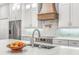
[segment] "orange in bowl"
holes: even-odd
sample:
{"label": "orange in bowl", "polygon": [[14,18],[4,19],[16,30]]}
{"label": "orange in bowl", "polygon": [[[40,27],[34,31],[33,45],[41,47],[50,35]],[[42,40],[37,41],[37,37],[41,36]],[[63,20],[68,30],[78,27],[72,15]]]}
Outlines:
{"label": "orange in bowl", "polygon": [[22,50],[26,45],[27,44],[21,41],[16,41],[14,42],[9,44],[6,46],[12,50],[13,51],[15,51]]}

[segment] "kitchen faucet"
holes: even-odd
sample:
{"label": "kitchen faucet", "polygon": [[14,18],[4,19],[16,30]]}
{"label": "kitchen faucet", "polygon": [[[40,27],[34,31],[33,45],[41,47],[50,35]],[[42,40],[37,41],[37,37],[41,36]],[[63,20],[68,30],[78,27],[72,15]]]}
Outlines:
{"label": "kitchen faucet", "polygon": [[35,32],[38,32],[38,37],[40,37],[40,33],[39,29],[35,29],[33,32],[32,37],[33,38],[31,42],[32,43],[32,47],[34,47],[34,36]]}

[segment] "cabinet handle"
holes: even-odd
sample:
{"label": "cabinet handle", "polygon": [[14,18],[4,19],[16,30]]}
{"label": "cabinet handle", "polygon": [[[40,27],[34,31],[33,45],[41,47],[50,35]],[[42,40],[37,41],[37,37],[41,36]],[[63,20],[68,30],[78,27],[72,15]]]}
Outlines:
{"label": "cabinet handle", "polygon": [[69,26],[72,26],[72,24],[73,23],[69,22]]}
{"label": "cabinet handle", "polygon": [[60,43],[63,41],[58,41]]}
{"label": "cabinet handle", "polygon": [[77,44],[75,41],[73,44]]}

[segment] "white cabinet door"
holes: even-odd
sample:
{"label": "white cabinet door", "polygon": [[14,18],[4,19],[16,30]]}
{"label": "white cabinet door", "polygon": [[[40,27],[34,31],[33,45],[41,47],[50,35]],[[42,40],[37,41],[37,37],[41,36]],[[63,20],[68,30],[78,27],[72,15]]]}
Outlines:
{"label": "white cabinet door", "polygon": [[23,22],[22,20],[23,27],[28,28],[29,26],[29,28],[33,27],[37,27],[38,25],[37,13],[38,11],[36,6],[34,5],[33,7],[32,4],[25,4],[23,5],[22,6],[22,18]]}
{"label": "white cabinet door", "polygon": [[31,27],[32,25],[32,21],[31,10],[30,5],[31,4],[26,5],[30,7],[27,8],[25,3],[24,5],[23,3],[22,8],[22,24],[24,28]]}
{"label": "white cabinet door", "polygon": [[31,25],[32,23],[31,10],[29,7],[29,3],[26,8],[26,4],[22,4],[22,19],[21,17],[22,21],[22,35],[24,35],[26,31],[27,27],[28,28],[33,26]]}
{"label": "white cabinet door", "polygon": [[64,40],[58,39],[54,39],[53,42],[54,45],[59,45],[68,46],[68,40]]}
{"label": "white cabinet door", "polygon": [[15,20],[21,20],[21,4],[19,3],[15,4],[17,3],[12,3],[14,4],[10,4],[10,21]]}
{"label": "white cabinet door", "polygon": [[69,5],[71,4],[65,3],[59,3],[59,27],[69,27],[69,21],[70,23],[69,14]]}
{"label": "white cabinet door", "polygon": [[79,47],[79,41],[77,40],[69,40],[69,46],[78,47]]}
{"label": "white cabinet door", "polygon": [[79,27],[79,3],[72,3],[71,6],[71,17],[72,27]]}
{"label": "white cabinet door", "polygon": [[31,8],[29,9],[24,9],[26,10],[25,14],[26,12],[25,17],[26,27],[32,27],[32,17]]}
{"label": "white cabinet door", "polygon": [[38,27],[38,15],[37,17],[38,11],[38,7],[36,6],[38,6],[35,2],[32,6],[31,10],[32,16],[32,27]]}
{"label": "white cabinet door", "polygon": [[5,20],[0,20],[0,39],[8,39],[9,37],[9,20],[7,19],[3,19]]}
{"label": "white cabinet door", "polygon": [[0,7],[0,19],[7,19],[9,16],[9,4],[5,4],[1,6]]}

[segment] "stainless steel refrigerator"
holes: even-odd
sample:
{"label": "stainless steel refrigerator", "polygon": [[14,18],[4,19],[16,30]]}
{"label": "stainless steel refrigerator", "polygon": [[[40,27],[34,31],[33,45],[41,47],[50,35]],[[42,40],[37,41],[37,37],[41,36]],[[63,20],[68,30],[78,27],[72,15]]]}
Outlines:
{"label": "stainless steel refrigerator", "polygon": [[13,21],[9,21],[9,39],[17,39],[21,40],[21,20],[17,20]]}

